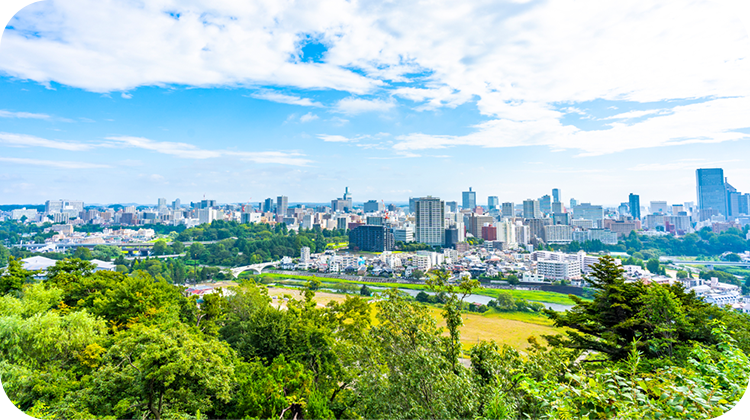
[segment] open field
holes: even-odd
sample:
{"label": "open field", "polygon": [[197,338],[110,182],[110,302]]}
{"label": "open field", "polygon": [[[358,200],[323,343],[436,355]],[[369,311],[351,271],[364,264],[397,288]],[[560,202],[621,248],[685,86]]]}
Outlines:
{"label": "open field", "polygon": [[[543,325],[521,321],[513,318],[524,313],[494,314],[489,315],[472,313],[464,313],[464,324],[461,328],[461,340],[466,351],[481,340],[495,340],[499,345],[506,344],[520,351],[525,350],[529,345],[527,338],[533,335],[540,339],[542,334],[551,335],[561,333],[561,329],[556,329],[548,325]],[[440,326],[445,326],[441,313],[441,309],[434,307],[430,307]]]}
{"label": "open field", "polygon": [[[462,342],[466,351],[481,340],[494,340],[500,344],[506,344],[521,351],[528,347],[527,338],[532,335],[540,338],[544,334],[555,334],[562,331],[551,326],[551,321],[544,316],[525,312],[511,312],[507,313],[492,311],[483,314],[475,313],[463,313],[464,325],[461,329]],[[347,295],[324,292],[316,292],[315,300],[319,306],[324,306],[331,301],[343,302]],[[269,287],[269,296],[281,296],[288,294],[297,299],[303,299],[302,289],[288,289],[276,287]],[[429,308],[438,325],[445,327],[441,308],[430,305]],[[273,306],[283,307],[283,301],[280,305],[277,299]],[[376,311],[373,307],[372,316],[375,323]]]}
{"label": "open field", "polygon": [[[494,289],[483,288],[475,291],[475,294],[492,297],[496,297],[502,292],[510,293],[515,298],[521,298],[526,300],[567,305],[574,305],[574,302],[566,295],[559,293],[540,291],[516,290]],[[388,287],[395,287],[404,289],[423,290],[428,290],[427,285],[419,284],[385,283],[349,280],[333,278],[299,275],[295,275],[272,273],[263,273],[262,276],[277,279],[293,279],[309,281],[315,279],[325,283],[341,283],[364,284],[371,286]],[[245,275],[240,275],[240,277],[248,277],[252,275],[249,273]]]}
{"label": "open field", "polygon": [[[533,335],[540,339],[543,334],[557,334],[563,330],[552,327],[552,322],[543,315],[527,312],[501,312],[493,310],[482,313],[463,313],[464,325],[460,330],[465,352],[480,340],[494,340],[501,345],[506,344],[522,352],[528,346],[527,338]],[[269,286],[268,291],[269,296],[277,298],[272,301],[273,307],[286,307],[282,297],[287,294],[296,299],[304,299],[303,288],[286,288],[278,286]],[[323,307],[331,301],[343,302],[348,295],[321,291],[316,291],[315,299],[319,307]],[[446,327],[441,314],[442,310],[439,306],[427,305],[439,326]],[[224,287],[237,286],[235,282],[226,281],[210,284],[217,287]],[[376,315],[377,309],[373,307],[372,316],[373,322],[377,324]]]}

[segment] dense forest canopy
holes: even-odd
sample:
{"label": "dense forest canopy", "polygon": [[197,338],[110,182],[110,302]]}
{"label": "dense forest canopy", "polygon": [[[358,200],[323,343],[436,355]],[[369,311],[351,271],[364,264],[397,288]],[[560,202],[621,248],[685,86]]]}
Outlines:
{"label": "dense forest canopy", "polygon": [[592,302],[579,301],[570,312],[548,312],[557,325],[568,327],[555,337],[530,337],[526,354],[494,342],[479,342],[469,350],[461,342],[463,298],[480,284],[473,280],[452,283],[447,273],[430,272],[429,286],[443,297],[438,305],[447,328],[440,328],[427,303],[420,303],[393,289],[384,291],[372,302],[358,294],[319,307],[312,284],[298,300],[289,295],[283,305],[270,298],[266,287],[249,279],[223,293],[205,295],[201,304],[178,288],[140,268],[129,273],[94,271],[91,263],[77,259],[62,260],[39,282],[12,257],[0,278],[0,370],[7,395],[22,410],[39,418],[284,418],[448,418],[712,418],[730,409],[744,393],[749,374],[750,322],[749,316],[710,306],[676,288],[625,282],[618,267],[605,256],[590,279],[596,294]]}

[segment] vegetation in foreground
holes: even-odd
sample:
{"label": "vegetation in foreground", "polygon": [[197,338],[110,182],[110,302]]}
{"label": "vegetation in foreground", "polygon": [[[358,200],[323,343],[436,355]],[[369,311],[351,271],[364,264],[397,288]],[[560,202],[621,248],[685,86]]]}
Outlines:
{"label": "vegetation in foreground", "polygon": [[[548,312],[557,327],[566,327],[565,334],[531,339],[526,354],[491,341],[479,341],[466,352],[463,300],[479,284],[473,280],[451,285],[446,273],[432,272],[429,287],[448,296],[440,312],[446,328],[438,327],[430,307],[408,299],[390,289],[375,303],[377,322],[371,322],[372,305],[357,296],[318,307],[313,289],[305,288],[303,299],[290,299],[282,310],[274,307],[265,287],[248,282],[225,295],[206,295],[200,307],[177,288],[140,270],[133,273],[95,272],[89,263],[78,260],[61,261],[43,282],[35,282],[14,258],[0,278],[0,371],[7,394],[20,409],[37,418],[283,418],[602,418],[712,418],[729,410],[744,393],[749,374],[750,330],[748,317],[707,305],[695,297],[664,286],[624,283],[620,269],[608,258],[603,258],[594,274],[595,300],[581,301],[567,313]],[[469,354],[471,368],[459,363],[460,356]]]}

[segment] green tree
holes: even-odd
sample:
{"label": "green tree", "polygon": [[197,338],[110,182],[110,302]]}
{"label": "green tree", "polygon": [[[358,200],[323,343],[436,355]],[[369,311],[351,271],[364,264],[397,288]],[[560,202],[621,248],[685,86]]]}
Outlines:
{"label": "green tree", "polygon": [[168,248],[167,241],[163,239],[158,239],[154,244],[151,251],[153,255],[166,255],[167,253]]}
{"label": "green tree", "polygon": [[660,263],[658,258],[651,258],[646,262],[646,266],[647,270],[653,274],[659,274],[660,272]]}
{"label": "green tree", "polygon": [[368,286],[363,284],[361,288],[360,289],[360,295],[368,297],[373,295],[372,294],[371,290],[367,287]]}
{"label": "green tree", "polygon": [[184,252],[185,248],[184,244],[181,242],[177,240],[173,241],[171,246],[174,253],[177,254],[181,254]]}
{"label": "green tree", "polygon": [[593,272],[587,278],[594,292],[594,301],[585,301],[573,295],[568,296],[577,303],[572,309],[563,313],[550,310],[545,310],[556,326],[569,328],[565,335],[544,336],[550,343],[556,346],[597,352],[609,359],[617,361],[626,358],[634,341],[638,341],[638,349],[649,359],[658,359],[667,354],[685,354],[674,348],[688,346],[691,341],[709,344],[715,344],[709,325],[712,320],[722,320],[731,326],[740,346],[749,351],[748,322],[736,318],[741,315],[726,311],[704,302],[693,293],[686,293],[681,285],[664,286],[646,285],[641,282],[626,283],[622,270],[611,257],[605,256],[592,266]]}
{"label": "green tree", "polygon": [[184,324],[177,322],[169,322],[151,325],[135,324],[129,329],[114,336],[115,343],[104,356],[104,364],[91,379],[93,387],[79,395],[89,401],[91,413],[119,418],[140,418],[148,416],[158,420],[164,417],[173,417],[180,413],[194,413],[198,410],[210,410],[216,400],[226,402],[230,399],[235,360],[229,347],[217,340],[203,336]]}
{"label": "green tree", "polygon": [[446,353],[454,371],[457,371],[458,358],[461,353],[460,328],[463,324],[463,319],[461,315],[461,311],[464,305],[465,298],[475,289],[481,287],[479,281],[465,278],[455,285],[450,282],[450,272],[439,270],[431,270],[429,279],[426,282],[430,289],[438,293],[444,293],[447,298],[444,304],[442,315],[446,322],[449,334],[445,341],[446,343]]}
{"label": "green tree", "polygon": [[33,277],[37,272],[24,269],[21,261],[11,256],[8,260],[8,265],[5,269],[0,269],[0,296],[10,292],[21,290],[24,284],[33,280]]}
{"label": "green tree", "polygon": [[77,247],[73,254],[73,258],[75,258],[83,260],[89,260],[93,259],[93,255],[91,251],[87,248],[82,246],[78,246],[80,247]]}

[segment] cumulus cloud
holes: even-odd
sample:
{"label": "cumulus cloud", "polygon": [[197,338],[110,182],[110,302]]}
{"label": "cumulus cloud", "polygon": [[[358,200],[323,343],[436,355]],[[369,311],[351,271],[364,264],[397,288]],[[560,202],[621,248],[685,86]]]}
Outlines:
{"label": "cumulus cloud", "polygon": [[212,150],[202,149],[194,145],[180,142],[161,142],[141,137],[121,136],[111,136],[106,138],[122,146],[138,148],[187,159],[204,159],[224,157],[236,157],[242,160],[258,163],[274,163],[278,164],[302,166],[309,164],[310,160],[300,157],[302,154],[298,152],[272,151],[256,152],[248,152],[228,150]]}
{"label": "cumulus cloud", "polygon": [[29,135],[0,132],[0,144],[4,144],[13,147],[40,147],[71,151],[84,151],[89,150],[94,146],[87,144],[68,142],[54,140],[50,140]]}
{"label": "cumulus cloud", "polygon": [[323,105],[308,98],[298,97],[300,96],[287,95],[272,91],[261,91],[248,96],[258,99],[266,100],[280,103],[303,106],[323,107]]}
{"label": "cumulus cloud", "polygon": [[[750,97],[750,41],[736,14],[713,1],[671,2],[616,1],[542,2],[477,0],[472,2],[436,1],[428,7],[416,1],[374,6],[368,2],[329,0],[310,2],[259,0],[238,3],[230,0],[119,2],[49,0],[31,5],[12,20],[0,46],[0,70],[11,76],[47,83],[53,81],[97,92],[121,91],[149,85],[281,87],[336,90],[358,96],[367,94],[412,101],[417,111],[453,107],[475,100],[479,112],[491,119],[466,136],[411,134],[395,144],[397,150],[464,145],[489,147],[545,145],[557,150],[575,148],[586,154],[610,153],[630,148],[700,141],[725,141],[737,139],[735,120],[717,114],[719,107],[733,115],[748,112],[744,98]],[[583,131],[559,123],[565,114],[557,109],[561,103],[575,110],[578,103],[598,100],[648,102],[686,98],[710,98],[694,130],[674,124],[692,111],[685,109],[639,115],[650,119],[632,125],[623,123],[639,117],[637,110],[607,119],[613,121],[610,130]],[[392,110],[396,100],[369,100],[352,96],[339,101],[332,110],[347,115]],[[303,61],[301,45],[312,33],[327,48],[323,62]],[[304,106],[320,106],[308,98],[261,89],[255,97]],[[193,153],[188,148],[174,153]],[[648,141],[630,136],[643,135]]]}
{"label": "cumulus cloud", "polygon": [[4,157],[0,157],[0,162],[5,162],[24,165],[44,166],[48,167],[64,169],[87,169],[106,168],[110,168],[110,165],[89,163],[85,162],[63,161],[41,160],[35,159]]}
{"label": "cumulus cloud", "polygon": [[354,115],[369,112],[386,112],[393,108],[396,104],[392,101],[386,101],[378,99],[369,100],[358,98],[353,98],[345,98],[339,101],[336,105],[336,111],[348,115]]}
{"label": "cumulus cloud", "polygon": [[531,145],[548,146],[556,150],[580,150],[580,156],[592,156],[636,149],[699,143],[716,143],[746,139],[750,137],[742,131],[748,126],[746,115],[750,115],[750,98],[724,98],[673,108],[670,114],[661,115],[633,124],[614,122],[607,129],[597,130],[582,130],[570,125],[562,125],[555,117],[528,121],[514,121],[506,119],[492,120],[475,126],[476,132],[463,136],[431,135],[416,133],[397,137],[398,142],[393,146],[397,150],[412,150],[435,149],[464,145],[493,148],[527,146]]}

